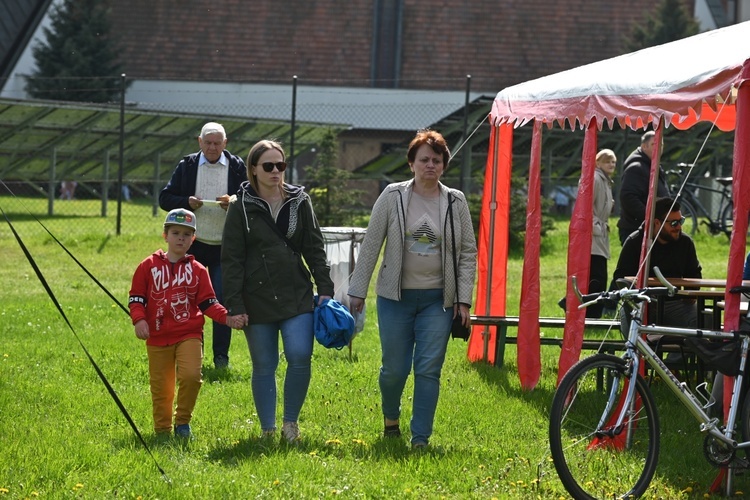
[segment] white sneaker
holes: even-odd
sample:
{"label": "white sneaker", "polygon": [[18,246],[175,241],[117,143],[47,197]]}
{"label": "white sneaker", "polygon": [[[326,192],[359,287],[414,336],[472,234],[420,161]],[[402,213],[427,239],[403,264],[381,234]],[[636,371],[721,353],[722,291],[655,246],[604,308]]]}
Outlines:
{"label": "white sneaker", "polygon": [[283,423],[282,430],[282,435],[285,440],[290,443],[293,443],[301,439],[298,423],[289,421]]}

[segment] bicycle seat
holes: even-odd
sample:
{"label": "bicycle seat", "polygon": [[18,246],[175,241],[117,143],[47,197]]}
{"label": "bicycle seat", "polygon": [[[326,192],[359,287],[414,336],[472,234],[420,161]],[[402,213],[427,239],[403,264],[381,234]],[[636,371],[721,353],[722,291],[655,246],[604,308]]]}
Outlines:
{"label": "bicycle seat", "polygon": [[715,177],[714,180],[720,184],[726,187],[731,185],[733,181],[733,177]]}

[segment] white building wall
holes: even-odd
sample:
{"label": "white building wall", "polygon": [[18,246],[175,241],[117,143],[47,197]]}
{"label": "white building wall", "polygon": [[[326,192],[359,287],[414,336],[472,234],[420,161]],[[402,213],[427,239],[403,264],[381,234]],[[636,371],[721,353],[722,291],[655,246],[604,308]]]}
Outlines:
{"label": "white building wall", "polygon": [[750,21],[750,0],[736,0],[737,4],[737,14],[738,18],[737,18],[736,22],[741,22]]}
{"label": "white building wall", "polygon": [[705,0],[696,0],[694,8],[694,17],[698,20],[701,32],[715,29],[718,27],[714,21],[707,4]]}
{"label": "white building wall", "polygon": [[28,97],[25,91],[25,82],[24,75],[29,75],[35,70],[36,66],[32,52],[32,47],[47,40],[43,32],[43,28],[51,26],[50,12],[54,6],[62,4],[64,0],[53,0],[30,41],[7,79],[0,89],[0,97],[4,98],[19,99],[26,99]]}

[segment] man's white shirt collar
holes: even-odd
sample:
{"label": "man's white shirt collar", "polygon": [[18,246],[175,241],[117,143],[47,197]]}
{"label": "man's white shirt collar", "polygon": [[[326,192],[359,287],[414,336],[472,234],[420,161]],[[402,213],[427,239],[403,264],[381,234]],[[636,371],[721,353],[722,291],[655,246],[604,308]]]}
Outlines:
{"label": "man's white shirt collar", "polygon": [[[226,156],[222,153],[217,162],[225,166],[228,166],[228,160]],[[200,155],[199,162],[199,166],[200,166],[206,163],[210,163],[205,156],[203,152],[201,152]]]}

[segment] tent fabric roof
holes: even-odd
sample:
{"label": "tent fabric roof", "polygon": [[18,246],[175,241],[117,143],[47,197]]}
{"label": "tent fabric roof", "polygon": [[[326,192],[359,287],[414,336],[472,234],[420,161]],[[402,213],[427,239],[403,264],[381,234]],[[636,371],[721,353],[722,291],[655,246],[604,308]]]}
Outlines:
{"label": "tent fabric roof", "polygon": [[621,127],[642,128],[650,123],[656,125],[662,117],[668,127],[671,123],[680,128],[686,128],[700,119],[713,121],[713,110],[720,111],[722,120],[717,125],[724,130],[730,130],[734,124],[734,107],[722,105],[741,79],[742,66],[750,57],[750,21],[707,32],[681,40],[590,64],[509,87],[497,93],[490,116],[494,124],[510,123],[517,127],[537,119],[550,126],[555,122],[564,128],[566,123],[572,128],[587,124],[595,117],[601,129],[606,121],[611,129],[617,121]]}

